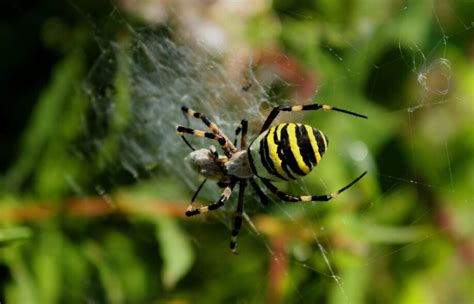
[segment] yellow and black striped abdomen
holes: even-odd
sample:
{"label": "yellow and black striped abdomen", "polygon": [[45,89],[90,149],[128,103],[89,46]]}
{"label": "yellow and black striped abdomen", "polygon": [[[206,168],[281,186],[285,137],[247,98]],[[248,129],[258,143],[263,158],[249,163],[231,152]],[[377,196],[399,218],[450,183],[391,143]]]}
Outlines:
{"label": "yellow and black striped abdomen", "polygon": [[284,123],[273,127],[258,136],[252,143],[248,149],[249,161],[253,172],[259,177],[275,181],[280,180],[290,180],[299,178],[307,174],[318,164],[328,147],[328,140],[322,132],[307,125],[292,123]]}

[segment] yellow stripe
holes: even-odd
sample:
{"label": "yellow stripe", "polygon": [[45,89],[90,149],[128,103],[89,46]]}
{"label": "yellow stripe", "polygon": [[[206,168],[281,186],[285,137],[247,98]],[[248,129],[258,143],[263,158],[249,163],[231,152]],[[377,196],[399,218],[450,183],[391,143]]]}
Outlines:
{"label": "yellow stripe", "polygon": [[316,140],[313,130],[310,126],[306,125],[303,126],[306,128],[306,129],[310,142],[316,157],[317,163],[319,163],[321,159],[321,155],[320,155],[318,146]]}
{"label": "yellow stripe", "polygon": [[198,130],[194,130],[193,133],[195,136],[201,137],[205,137],[205,132],[203,131]]}
{"label": "yellow stripe", "polygon": [[309,167],[307,166],[302,157],[299,147],[297,143],[296,129],[296,125],[292,123],[290,123],[289,125],[288,123],[287,131],[291,150],[301,171],[302,171],[306,174],[307,174],[311,171]]}
{"label": "yellow stripe", "polygon": [[223,133],[219,131],[221,130],[218,130],[217,126],[213,123],[211,122],[209,126],[209,128],[212,132],[217,133],[222,136],[223,135],[219,133]]}
{"label": "yellow stripe", "polygon": [[277,148],[278,148],[274,140],[274,135],[276,130],[277,134],[277,138],[280,139],[281,133],[281,129],[284,125],[285,124],[281,124],[276,127],[271,128],[269,131],[267,138],[268,147],[269,151],[269,155],[278,173],[286,179],[290,180],[290,178],[283,169],[282,166],[282,161],[279,157],[277,152]]}
{"label": "yellow stripe", "polygon": [[281,141],[281,132],[283,128],[286,124],[281,124],[277,126],[276,129],[277,137],[278,141]]}
{"label": "yellow stripe", "polygon": [[320,131],[319,131],[323,140],[325,149],[324,148],[325,152],[326,153],[328,146],[327,144],[325,135]]}

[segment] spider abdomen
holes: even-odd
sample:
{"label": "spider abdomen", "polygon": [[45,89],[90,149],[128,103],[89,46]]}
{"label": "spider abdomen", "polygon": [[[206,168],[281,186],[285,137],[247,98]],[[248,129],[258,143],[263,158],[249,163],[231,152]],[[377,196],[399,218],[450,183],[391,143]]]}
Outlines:
{"label": "spider abdomen", "polygon": [[249,162],[254,173],[259,177],[274,181],[281,180],[290,180],[297,179],[309,173],[318,164],[325,152],[328,146],[328,139],[322,132],[307,125],[294,123],[284,123],[275,126],[260,134],[252,143],[248,149]]}

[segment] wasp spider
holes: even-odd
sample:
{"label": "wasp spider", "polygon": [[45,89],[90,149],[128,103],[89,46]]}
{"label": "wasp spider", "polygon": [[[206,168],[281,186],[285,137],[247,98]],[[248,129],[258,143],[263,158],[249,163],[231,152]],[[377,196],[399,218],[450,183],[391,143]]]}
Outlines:
{"label": "wasp spider", "polygon": [[[248,182],[252,186],[263,203],[267,203],[266,196],[256,183],[257,177],[273,193],[280,199],[289,202],[327,201],[337,196],[360,180],[367,172],[363,173],[354,180],[337,191],[326,195],[314,195],[294,196],[284,193],[270,182],[275,181],[287,181],[300,178],[309,173],[320,161],[328,147],[329,140],[322,132],[307,125],[296,123],[282,123],[270,128],[273,121],[281,111],[296,112],[321,109],[336,111],[363,118],[367,116],[322,104],[311,104],[300,106],[275,106],[264,123],[257,138],[247,145],[247,134],[248,122],[243,119],[235,132],[236,138],[241,132],[240,149],[237,148],[237,137],[233,142],[212,122],[202,114],[183,106],[182,110],[185,114],[201,120],[209,128],[209,132],[178,126],[177,132],[189,147],[193,150],[186,158],[192,167],[205,178],[194,195],[186,211],[186,216],[193,216],[220,208],[227,202],[236,184],[239,183],[239,190],[237,208],[231,235],[230,248],[232,252],[236,253],[236,242],[242,223],[242,216],[244,208],[244,192]],[[207,179],[216,180],[224,190],[218,201],[215,203],[197,208],[193,208],[193,202]],[[208,149],[194,149],[186,139],[185,134],[208,138],[217,141],[225,155],[218,155],[216,148],[212,146]]]}

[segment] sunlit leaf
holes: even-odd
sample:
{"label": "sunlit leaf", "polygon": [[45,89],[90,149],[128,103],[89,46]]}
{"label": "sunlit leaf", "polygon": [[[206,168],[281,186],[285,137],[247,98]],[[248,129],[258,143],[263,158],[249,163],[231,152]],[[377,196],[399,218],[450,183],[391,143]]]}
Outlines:
{"label": "sunlit leaf", "polygon": [[185,234],[173,219],[167,218],[161,218],[156,221],[156,233],[160,246],[160,253],[164,263],[162,271],[162,281],[165,287],[169,289],[173,288],[176,284],[190,269],[194,260],[194,254],[189,240]]}
{"label": "sunlit leaf", "polygon": [[13,228],[8,228],[0,229],[0,247],[7,246],[14,243],[30,238],[32,233],[30,228],[26,227],[11,227]]}

